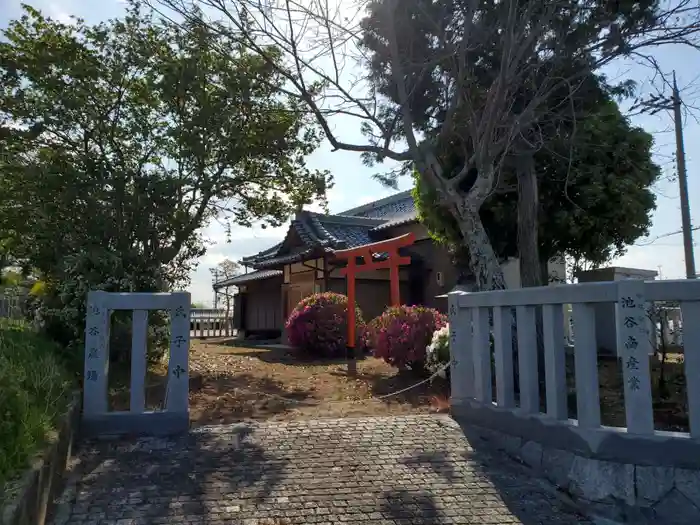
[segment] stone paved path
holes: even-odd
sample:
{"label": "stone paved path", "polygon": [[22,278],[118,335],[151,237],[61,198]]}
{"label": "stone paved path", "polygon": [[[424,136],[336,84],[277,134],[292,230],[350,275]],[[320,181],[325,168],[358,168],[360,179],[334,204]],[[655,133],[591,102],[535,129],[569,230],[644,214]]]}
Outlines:
{"label": "stone paved path", "polygon": [[80,481],[63,495],[68,502],[53,523],[138,525],[142,523],[279,525],[288,524],[463,524],[567,524],[589,523],[562,507],[554,496],[509,460],[471,449],[458,426],[446,416],[405,416],[375,418],[302,420],[290,422],[268,422],[204,428],[175,439],[146,438],[129,442],[102,442],[86,444],[80,452]]}

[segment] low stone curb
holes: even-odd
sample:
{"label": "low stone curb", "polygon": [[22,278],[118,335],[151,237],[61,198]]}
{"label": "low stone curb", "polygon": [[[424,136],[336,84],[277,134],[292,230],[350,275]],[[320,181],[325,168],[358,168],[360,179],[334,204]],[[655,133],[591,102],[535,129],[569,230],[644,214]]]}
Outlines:
{"label": "low stone curb", "polygon": [[57,439],[53,441],[43,455],[34,461],[29,469],[20,479],[18,492],[11,501],[0,508],[0,525],[42,525],[47,522],[55,506],[55,499],[62,493],[66,468],[70,459],[78,432],[81,407],[81,399],[80,392],[75,392],[68,410],[59,424]]}

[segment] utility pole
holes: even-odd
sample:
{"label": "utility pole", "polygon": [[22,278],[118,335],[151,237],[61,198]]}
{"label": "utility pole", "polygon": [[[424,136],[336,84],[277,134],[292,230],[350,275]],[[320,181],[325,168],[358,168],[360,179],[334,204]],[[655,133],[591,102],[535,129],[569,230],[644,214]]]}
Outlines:
{"label": "utility pole", "polygon": [[693,280],[697,277],[695,268],[690,210],[688,192],[682,124],[681,105],[681,100],[674,70],[673,79],[673,94],[672,98],[674,110],[674,114],[676,141],[676,151],[678,176],[680,192],[682,224],[686,271],[686,277]]}
{"label": "utility pole", "polygon": [[692,233],[693,229],[691,222],[686,169],[681,110],[682,103],[676,80],[675,70],[673,74],[672,94],[670,98],[659,95],[652,96],[649,100],[641,101],[634,105],[632,109],[639,107],[641,112],[647,112],[652,115],[664,110],[672,110],[674,121],[676,140],[676,156],[681,206],[681,214],[686,272],[686,278],[691,279],[697,278],[694,256]]}
{"label": "utility pole", "polygon": [[[218,291],[215,287],[214,292],[214,309],[218,309]],[[213,272],[214,281],[214,285],[219,282],[218,281],[218,269],[214,269]]]}

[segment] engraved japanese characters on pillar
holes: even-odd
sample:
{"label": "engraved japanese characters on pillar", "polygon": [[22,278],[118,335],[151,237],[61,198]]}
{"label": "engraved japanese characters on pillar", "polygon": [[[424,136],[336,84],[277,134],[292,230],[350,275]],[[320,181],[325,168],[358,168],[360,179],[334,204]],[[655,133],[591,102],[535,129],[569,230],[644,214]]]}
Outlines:
{"label": "engraved japanese characters on pillar", "polygon": [[618,293],[619,315],[617,321],[621,347],[619,352],[623,373],[626,415],[628,431],[634,433],[647,434],[653,432],[654,428],[651,393],[650,372],[650,366],[648,353],[649,343],[647,329],[647,322],[646,305],[644,293],[644,280],[625,280],[618,282]]}
{"label": "engraved japanese characters on pillar", "polygon": [[456,344],[457,338],[457,313],[458,307],[456,303],[456,297],[449,297],[449,313],[448,317],[450,330],[450,345]]}
{"label": "engraved japanese characters on pillar", "polygon": [[456,401],[473,397],[473,373],[474,368],[471,350],[472,329],[471,324],[471,310],[459,306],[459,298],[467,292],[453,291],[448,294],[448,306],[450,337],[449,345],[451,364],[450,380],[451,384],[451,398]]}
{"label": "engraved japanese characters on pillar", "polygon": [[177,292],[172,295],[176,297],[175,304],[171,311],[171,336],[168,387],[167,411],[188,412],[188,400],[189,382],[188,365],[190,330],[190,294]]}
{"label": "engraved japanese characters on pillar", "polygon": [[104,300],[106,292],[98,291],[88,293],[88,300],[86,316],[84,372],[84,391],[83,409],[86,414],[102,414],[108,411],[107,399],[108,348],[109,332],[109,310],[105,307]]}
{"label": "engraved japanese characters on pillar", "polygon": [[[88,295],[85,330],[83,426],[86,435],[152,434],[159,435],[186,431],[189,425],[188,406],[188,361],[190,329],[190,294],[185,292],[153,293],[92,291]],[[148,310],[169,310],[171,323],[171,337],[165,410],[146,410],[145,385],[147,354]],[[110,315],[112,311],[132,311],[131,375],[128,410],[110,411],[108,407],[108,375]]]}

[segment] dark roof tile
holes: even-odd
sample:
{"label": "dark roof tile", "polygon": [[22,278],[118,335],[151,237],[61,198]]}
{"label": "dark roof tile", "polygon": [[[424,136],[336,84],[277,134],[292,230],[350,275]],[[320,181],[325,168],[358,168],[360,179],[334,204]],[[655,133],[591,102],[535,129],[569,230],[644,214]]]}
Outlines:
{"label": "dark roof tile", "polygon": [[393,227],[399,226],[410,223],[416,221],[418,216],[416,210],[412,213],[408,213],[394,218],[393,219],[383,223],[373,229],[373,231],[379,231],[387,229]]}
{"label": "dark roof tile", "polygon": [[283,273],[281,270],[258,270],[256,271],[232,277],[233,278],[218,282],[213,285],[214,289],[220,289],[229,286],[238,285],[279,276]]}
{"label": "dark roof tile", "polygon": [[[417,215],[411,192],[407,191],[334,215],[328,215],[305,211],[299,212],[292,221],[286,237],[284,241],[256,255],[243,258],[244,264],[259,268],[274,266],[296,261],[317,251],[330,252],[334,250],[361,246],[373,242],[372,231],[410,222],[416,219]],[[285,247],[289,243],[292,233],[296,233],[304,245],[286,252]]]}
{"label": "dark roof tile", "polygon": [[378,200],[356,208],[342,212],[342,215],[347,215],[361,217],[366,217],[387,220],[392,220],[397,217],[416,213],[415,205],[413,199],[411,190],[407,190],[383,199]]}

